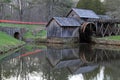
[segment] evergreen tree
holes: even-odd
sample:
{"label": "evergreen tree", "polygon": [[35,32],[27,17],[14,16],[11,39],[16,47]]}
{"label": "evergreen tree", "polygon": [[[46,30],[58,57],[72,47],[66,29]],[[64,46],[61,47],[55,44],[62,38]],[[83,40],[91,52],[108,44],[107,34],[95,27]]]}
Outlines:
{"label": "evergreen tree", "polygon": [[105,7],[103,4],[100,0],[79,0],[78,5],[77,3],[77,8],[90,9],[94,11],[98,14],[105,14],[105,10],[106,12]]}

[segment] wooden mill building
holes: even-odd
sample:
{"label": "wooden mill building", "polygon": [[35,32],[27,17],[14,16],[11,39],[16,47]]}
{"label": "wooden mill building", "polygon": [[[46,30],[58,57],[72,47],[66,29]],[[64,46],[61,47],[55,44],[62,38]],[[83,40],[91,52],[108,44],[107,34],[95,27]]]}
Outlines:
{"label": "wooden mill building", "polygon": [[67,40],[71,38],[74,39],[72,38],[76,39],[80,36],[78,35],[73,35],[74,31],[78,28],[80,28],[78,27],[82,25],[75,19],[73,18],[57,17],[54,17],[54,19],[53,17],[47,25],[47,38],[52,40],[59,39],[56,41],[61,40],[59,38],[61,38],[62,41],[64,39],[65,40],[66,39]]}
{"label": "wooden mill building", "polygon": [[79,42],[77,41],[84,42],[90,42],[92,34],[93,35],[97,36],[101,36],[103,37],[107,35],[119,34],[119,29],[118,25],[119,21],[118,20],[114,20],[108,16],[104,15],[97,15],[94,11],[90,10],[82,9],[72,8],[69,13],[68,13],[66,17],[54,17],[50,20],[46,26],[47,30],[47,34],[48,42],[60,43],[69,42]]}

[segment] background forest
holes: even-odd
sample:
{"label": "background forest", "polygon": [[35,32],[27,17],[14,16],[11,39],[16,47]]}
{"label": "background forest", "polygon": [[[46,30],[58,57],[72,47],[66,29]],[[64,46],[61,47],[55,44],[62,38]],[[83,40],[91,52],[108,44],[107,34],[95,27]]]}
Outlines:
{"label": "background forest", "polygon": [[90,9],[94,10],[97,14],[106,14],[119,19],[120,17],[120,4],[119,6],[120,0],[101,0],[103,1],[99,0],[0,0],[0,19],[16,20],[25,21],[38,22],[40,21],[45,22],[49,21],[52,17],[57,16],[66,16],[66,15],[69,11],[71,8],[75,7],[79,8]]}

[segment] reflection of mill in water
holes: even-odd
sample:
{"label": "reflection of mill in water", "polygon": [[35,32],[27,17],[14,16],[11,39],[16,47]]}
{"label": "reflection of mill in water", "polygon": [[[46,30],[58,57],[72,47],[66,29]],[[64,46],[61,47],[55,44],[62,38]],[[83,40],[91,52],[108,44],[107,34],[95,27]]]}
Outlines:
{"label": "reflection of mill in water", "polygon": [[100,49],[92,49],[90,45],[89,46],[87,45],[80,45],[80,46],[75,48],[69,47],[56,48],[52,47],[53,48],[48,47],[47,58],[47,59],[52,67],[56,69],[65,68],[67,68],[72,74],[76,74],[89,72],[92,71],[97,68],[99,64],[102,65],[109,64],[112,60],[116,59],[115,60],[120,58],[120,56],[119,51],[106,50]]}

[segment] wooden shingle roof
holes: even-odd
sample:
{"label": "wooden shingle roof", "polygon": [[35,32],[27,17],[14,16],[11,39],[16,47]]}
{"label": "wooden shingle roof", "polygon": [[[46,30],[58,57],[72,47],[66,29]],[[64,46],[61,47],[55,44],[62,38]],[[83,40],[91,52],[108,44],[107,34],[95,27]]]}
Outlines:
{"label": "wooden shingle roof", "polygon": [[55,20],[57,23],[58,24],[61,26],[66,26],[77,27],[82,25],[75,19],[73,18],[60,17],[53,17],[49,22],[47,25],[49,25],[52,20]]}
{"label": "wooden shingle roof", "polygon": [[[98,20],[99,17],[94,11],[85,9],[71,8],[73,9],[69,12],[73,11],[80,17],[83,18],[97,18]],[[71,13],[67,14],[69,15]]]}
{"label": "wooden shingle roof", "polygon": [[62,26],[80,26],[81,25],[76,19],[72,18],[59,17],[54,17],[55,20]]}

